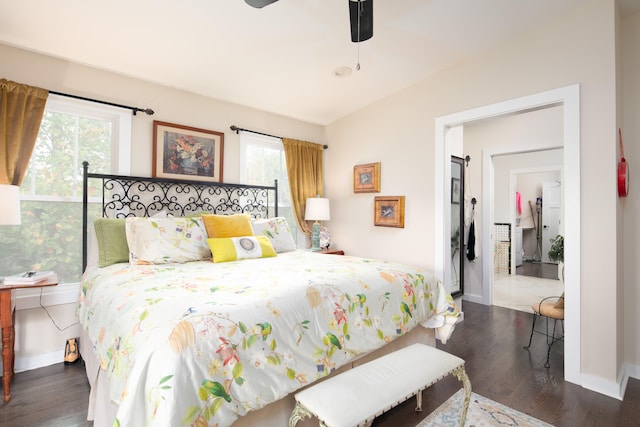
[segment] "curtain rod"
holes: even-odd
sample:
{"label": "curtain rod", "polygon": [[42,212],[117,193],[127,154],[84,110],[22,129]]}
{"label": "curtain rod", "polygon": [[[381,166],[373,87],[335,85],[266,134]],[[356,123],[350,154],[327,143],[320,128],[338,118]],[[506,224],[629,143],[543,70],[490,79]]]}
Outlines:
{"label": "curtain rod", "polygon": [[49,90],[49,93],[62,96],[98,103],[132,110],[134,116],[138,112],[143,112],[148,115],[154,115],[154,110],[147,108],[145,109],[118,104],[99,100],[94,99],[80,96],[68,94],[60,92]]}
{"label": "curtain rod", "polygon": [[[230,128],[233,131],[237,134],[240,132],[248,132],[265,136],[276,138],[283,139],[283,137],[269,134],[250,130],[242,128],[240,128],[234,125],[231,125]],[[323,149],[328,149],[328,145],[323,145]]]}

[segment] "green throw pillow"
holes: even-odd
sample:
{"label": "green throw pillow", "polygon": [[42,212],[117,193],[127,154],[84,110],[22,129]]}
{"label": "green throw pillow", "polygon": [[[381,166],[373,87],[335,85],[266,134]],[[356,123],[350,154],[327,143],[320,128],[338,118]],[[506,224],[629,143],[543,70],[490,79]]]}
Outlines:
{"label": "green throw pillow", "polygon": [[125,225],[125,219],[102,218],[94,220],[94,226],[98,247],[98,266],[103,267],[117,263],[125,262],[129,262],[129,249],[126,238]]}

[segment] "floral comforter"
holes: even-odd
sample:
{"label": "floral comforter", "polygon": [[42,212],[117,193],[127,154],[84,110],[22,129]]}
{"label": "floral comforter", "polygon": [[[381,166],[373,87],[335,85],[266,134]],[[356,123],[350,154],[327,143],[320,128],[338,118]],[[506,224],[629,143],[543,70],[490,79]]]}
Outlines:
{"label": "floral comforter", "polygon": [[445,341],[459,312],[449,295],[438,281],[424,271],[400,264],[353,257],[323,255],[300,250],[268,258],[215,264],[211,262],[138,266],[118,264],[89,271],[82,284],[78,310],[79,320],[93,342],[95,352],[110,379],[110,397],[119,407],[114,425],[131,426],[228,426],[245,413],[258,409],[324,376],[359,355],[376,349],[420,324],[434,328]]}

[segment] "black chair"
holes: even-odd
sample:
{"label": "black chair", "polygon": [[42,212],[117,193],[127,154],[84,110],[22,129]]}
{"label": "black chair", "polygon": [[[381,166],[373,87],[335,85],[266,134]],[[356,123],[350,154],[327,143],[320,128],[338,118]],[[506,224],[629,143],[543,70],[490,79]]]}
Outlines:
{"label": "black chair", "polygon": [[[546,330],[544,334],[546,335],[548,348],[546,362],[544,366],[548,369],[550,366],[549,361],[551,346],[564,338],[564,327],[563,323],[564,319],[564,293],[559,297],[555,296],[543,298],[540,302],[533,304],[532,308],[534,312],[532,326],[529,343],[524,349],[529,349],[531,345],[533,334],[535,330],[536,319],[543,316],[546,320]],[[560,336],[556,337],[556,326],[559,321],[562,331]],[[553,325],[550,332],[550,321],[553,321]]]}

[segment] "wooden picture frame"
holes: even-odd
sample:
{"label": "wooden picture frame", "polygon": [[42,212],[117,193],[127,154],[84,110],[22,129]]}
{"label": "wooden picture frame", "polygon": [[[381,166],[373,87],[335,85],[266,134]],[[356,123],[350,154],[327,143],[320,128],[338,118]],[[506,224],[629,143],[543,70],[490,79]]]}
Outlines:
{"label": "wooden picture frame", "polygon": [[224,133],[153,120],[153,162],[152,177],[212,182],[223,182]]}
{"label": "wooden picture frame", "polygon": [[380,183],[381,181],[380,176],[381,162],[373,163],[358,165],[354,166],[354,193],[363,193],[380,192]]}
{"label": "wooden picture frame", "polygon": [[405,196],[376,196],[374,200],[374,225],[377,226],[404,228],[404,214]]}

